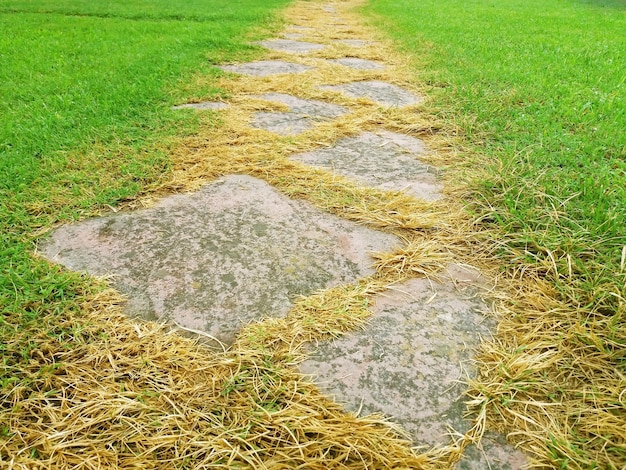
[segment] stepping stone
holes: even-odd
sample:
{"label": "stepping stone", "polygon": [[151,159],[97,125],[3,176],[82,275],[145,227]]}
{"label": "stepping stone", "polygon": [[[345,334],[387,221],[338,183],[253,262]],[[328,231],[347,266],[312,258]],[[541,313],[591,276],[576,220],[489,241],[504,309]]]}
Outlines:
{"label": "stepping stone", "polygon": [[59,227],[40,247],[40,252],[48,258],[76,271],[85,271],[96,276],[112,276],[113,285],[129,299],[125,308],[128,314],[150,319],[173,320],[185,327],[205,331],[225,342],[232,342],[241,325],[266,316],[284,317],[296,296],[310,294],[319,289],[351,282],[373,273],[369,251],[387,251],[400,244],[396,237],[366,228],[316,209],[306,202],[288,199],[262,180],[246,176],[231,175],[205,187],[196,193],[171,196],[148,209],[87,220],[77,224]]}
{"label": "stepping stone", "polygon": [[401,107],[421,103],[424,99],[406,90],[395,85],[380,81],[364,81],[360,82],[356,82],[340,85],[329,85],[323,86],[320,88],[339,91],[353,98],[367,98],[379,104],[392,107]]}
{"label": "stepping stone", "polygon": [[351,57],[347,57],[345,58],[335,59],[331,59],[328,61],[335,63],[354,69],[361,70],[381,70],[386,67],[378,62],[359,58]]}
{"label": "stepping stone", "polygon": [[280,135],[296,135],[311,128],[317,123],[345,114],[347,111],[344,107],[328,103],[322,101],[301,99],[287,94],[272,93],[259,96],[257,97],[269,101],[277,102],[289,106],[290,111],[286,112],[259,112],[255,113],[251,125],[254,127],[267,130]]}
{"label": "stepping stone", "polygon": [[274,39],[270,40],[266,40],[255,43],[271,50],[295,54],[303,54],[324,49],[326,46],[319,44],[288,39]]}
{"label": "stepping stone", "polygon": [[219,68],[223,70],[235,73],[262,77],[279,74],[293,74],[302,73],[312,69],[313,67],[277,60],[269,60],[265,61],[259,61],[240,64],[219,66]]}
{"label": "stepping stone", "polygon": [[375,43],[376,42],[372,41],[357,39],[345,39],[343,40],[339,40],[338,42],[345,44],[352,47],[362,47],[375,44]]}
{"label": "stepping stone", "polygon": [[322,167],[370,186],[385,190],[403,190],[419,198],[426,200],[434,200],[441,197],[441,186],[431,172],[429,166],[419,161],[415,156],[427,152],[424,145],[420,140],[404,135],[385,131],[381,131],[377,134],[366,132],[356,137],[345,138],[338,141],[334,146],[291,156],[292,159],[309,165]]}
{"label": "stepping stone", "polygon": [[[319,343],[310,357],[300,366],[303,373],[312,375],[319,387],[350,411],[365,414],[381,412],[409,432],[417,445],[439,445],[447,443],[448,425],[461,432],[468,431],[472,424],[463,418],[464,408],[462,395],[465,386],[457,382],[468,372],[473,373],[471,365],[472,349],[478,346],[481,335],[488,335],[490,329],[480,311],[485,309],[483,303],[469,292],[459,292],[450,280],[441,284],[422,279],[413,279],[379,296],[372,307],[374,314],[363,331],[349,334],[331,342]],[[479,451],[461,468],[491,468],[487,465],[473,466],[475,460],[486,459]],[[455,266],[449,274],[473,278],[476,274]],[[515,450],[507,447],[504,453],[520,459]]]}
{"label": "stepping stone", "polygon": [[324,5],[320,8],[326,12],[331,13],[335,13],[336,11],[335,7],[331,5]]}
{"label": "stepping stone", "polygon": [[172,107],[172,109],[187,109],[208,110],[219,110],[228,108],[228,104],[221,102],[201,102],[199,103],[190,103],[179,105]]}

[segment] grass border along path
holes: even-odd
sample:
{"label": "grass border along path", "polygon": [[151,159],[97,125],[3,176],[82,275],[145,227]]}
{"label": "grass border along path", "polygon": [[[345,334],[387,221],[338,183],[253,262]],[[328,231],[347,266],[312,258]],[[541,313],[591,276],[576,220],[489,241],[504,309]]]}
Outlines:
{"label": "grass border along path", "polygon": [[458,134],[461,151],[448,172],[466,183],[457,189],[475,215],[476,230],[496,230],[484,243],[493,259],[502,266],[501,286],[508,294],[495,305],[502,318],[496,342],[486,345],[480,358],[483,373],[472,389],[476,408],[485,408],[493,424],[510,432],[513,439],[535,454],[547,468],[626,468],[626,131],[626,6],[622,0],[568,1],[506,0],[495,2],[448,0],[372,0],[365,9],[374,24],[395,40],[399,48],[413,55],[418,79],[428,87],[430,113]]}

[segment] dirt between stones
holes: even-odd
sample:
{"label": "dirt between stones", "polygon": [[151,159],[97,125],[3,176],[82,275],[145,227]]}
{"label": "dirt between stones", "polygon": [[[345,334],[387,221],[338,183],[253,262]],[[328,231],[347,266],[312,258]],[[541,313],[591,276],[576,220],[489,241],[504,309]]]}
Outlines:
{"label": "dirt between stones", "polygon": [[[244,175],[225,175],[195,193],[168,197],[149,209],[88,220],[55,230],[39,249],[42,255],[73,270],[85,271],[96,276],[112,276],[112,284],[128,296],[127,312],[147,318],[168,319],[189,328],[205,331],[229,345],[244,325],[264,318],[285,316],[296,298],[379,274],[372,267],[371,252],[388,252],[404,243],[399,237],[365,227],[321,211],[305,201],[290,199],[262,180]],[[334,341],[314,343],[301,369],[348,410],[359,413],[381,412],[404,427],[417,445],[436,446],[450,445],[449,428],[464,434],[472,425],[464,416],[462,380],[473,373],[471,363],[473,350],[492,327],[481,312],[487,308],[478,296],[479,273],[451,264],[440,282],[419,278],[391,286],[373,299],[372,319],[363,331],[348,333]],[[423,103],[421,96],[394,83],[383,81],[376,73],[391,73],[381,54],[370,53],[379,44],[367,38],[346,35],[340,27],[350,22],[337,14],[342,4],[319,4],[319,15],[328,15],[327,24],[337,23],[337,39],[322,36],[305,24],[290,24],[284,38],[259,42],[273,52],[267,60],[222,66],[228,72],[263,79],[297,74],[314,83],[319,99],[296,95],[297,88],[251,93],[247,97],[277,102],[290,109],[283,112],[256,111],[248,125],[290,137],[350,116],[352,103],[367,101],[385,112]],[[416,198],[429,201],[443,198],[436,169],[419,159],[431,151],[417,138],[368,126],[309,152],[294,152],[290,158],[333,175],[345,176],[364,186],[405,192]],[[518,469],[527,463],[525,456],[504,443],[501,435],[483,439],[484,451],[470,445],[456,469]],[[337,84],[320,81],[316,70],[330,66],[363,74],[360,79]],[[182,104],[201,111],[207,108],[220,113],[225,104]],[[359,58],[360,47],[370,51]],[[335,51],[335,56],[315,55]]]}

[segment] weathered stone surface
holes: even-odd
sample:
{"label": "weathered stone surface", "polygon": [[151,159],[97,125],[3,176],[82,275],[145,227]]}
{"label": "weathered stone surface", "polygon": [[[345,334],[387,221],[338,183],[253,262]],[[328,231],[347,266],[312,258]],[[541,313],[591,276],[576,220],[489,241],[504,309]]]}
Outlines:
{"label": "weathered stone surface", "polygon": [[[462,396],[465,386],[458,381],[473,373],[471,358],[481,336],[489,334],[489,326],[480,312],[485,307],[471,290],[464,292],[458,291],[450,280],[441,284],[433,283],[423,279],[413,279],[380,296],[373,306],[374,315],[363,331],[349,334],[334,341],[317,344],[310,358],[301,365],[302,372],[313,375],[320,388],[344,405],[345,409],[363,414],[381,412],[408,431],[418,445],[435,445],[448,443],[448,425],[464,433],[472,424],[462,417],[465,410]],[[521,468],[515,462],[526,460],[512,448],[496,443],[487,443],[485,455],[476,450],[468,453],[459,469],[488,469],[488,460],[494,469]],[[503,458],[505,462],[495,467],[496,460]],[[457,275],[465,270],[457,269]]]}
{"label": "weathered stone surface", "polygon": [[337,117],[347,112],[345,108],[340,106],[316,100],[307,100],[295,97],[287,94],[273,93],[260,96],[259,97],[265,100],[277,102],[289,106],[290,110],[287,112],[259,112],[255,113],[251,126],[263,129],[282,135],[295,135],[305,131],[311,128],[317,123],[333,118]]}
{"label": "weathered stone surface", "polygon": [[187,109],[208,110],[219,110],[228,108],[228,104],[221,102],[201,102],[199,103],[188,103],[180,105],[175,106],[171,109]]}
{"label": "weathered stone surface", "polygon": [[479,312],[484,306],[478,299],[456,292],[451,283],[433,284],[423,279],[413,279],[379,297],[373,307],[374,315],[363,331],[347,335],[335,341],[318,344],[313,354],[302,366],[302,371],[315,376],[322,389],[333,395],[350,410],[355,411],[362,407],[363,413],[382,412],[407,429],[419,444],[433,445],[444,441],[448,425],[464,430],[468,427],[462,418],[463,408],[461,397],[464,387],[458,382],[469,368],[472,350],[479,342],[480,335],[486,335],[490,332]]}
{"label": "weathered stone surface", "polygon": [[404,135],[380,130],[378,134],[366,132],[358,136],[339,140],[334,146],[295,155],[292,158],[303,163],[322,167],[370,186],[382,189],[403,190],[421,199],[434,200],[441,196],[441,186],[429,170],[429,166],[419,161],[417,155],[425,153],[426,149],[420,140]]}
{"label": "weathered stone surface", "polygon": [[264,77],[267,76],[281,74],[293,74],[302,73],[312,69],[312,67],[278,60],[269,60],[265,61],[259,61],[241,64],[228,65],[220,66],[221,69],[227,71],[240,74]]}
{"label": "weathered stone surface", "polygon": [[383,64],[373,61],[359,58],[351,57],[345,57],[347,58],[334,59],[330,59],[330,61],[353,69],[362,70],[381,70],[385,68]]}
{"label": "weathered stone surface", "polygon": [[349,96],[355,98],[367,98],[379,104],[387,106],[398,107],[408,106],[422,102],[423,99],[404,89],[392,84],[381,81],[363,81],[361,82],[356,82],[340,85],[329,85],[323,86],[320,88],[340,91]]}
{"label": "weathered stone surface", "polygon": [[113,275],[113,284],[130,299],[126,308],[129,314],[148,318],[171,319],[186,327],[206,331],[223,341],[230,342],[242,324],[267,316],[283,316],[296,296],[309,294],[318,289],[349,282],[372,273],[370,252],[390,249],[400,243],[395,237],[365,228],[315,209],[306,202],[290,200],[262,181],[248,176],[228,176],[196,193],[167,197],[150,209],[92,219],[57,229],[39,249],[43,255],[72,269],[98,276]]}
{"label": "weathered stone surface", "polygon": [[271,50],[295,54],[305,54],[311,52],[320,50],[325,48],[325,45],[288,39],[272,39],[258,42],[257,44]]}

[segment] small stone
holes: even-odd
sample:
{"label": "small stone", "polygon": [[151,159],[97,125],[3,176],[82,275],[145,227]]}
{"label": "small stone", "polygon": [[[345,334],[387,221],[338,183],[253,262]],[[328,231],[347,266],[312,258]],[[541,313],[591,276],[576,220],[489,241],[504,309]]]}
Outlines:
{"label": "small stone", "polygon": [[335,63],[354,69],[359,70],[381,70],[386,67],[378,62],[377,62],[359,58],[349,57],[344,58],[336,59],[331,59],[328,61]]}
{"label": "small stone", "polygon": [[289,106],[290,110],[286,112],[259,112],[255,113],[251,125],[254,127],[267,130],[280,135],[296,135],[311,128],[317,123],[333,118],[337,117],[347,112],[345,108],[337,105],[315,100],[307,100],[295,97],[287,94],[273,93],[260,96],[264,100],[277,102]]}
{"label": "small stone", "polygon": [[262,77],[267,76],[281,74],[296,74],[305,72],[312,69],[312,67],[299,64],[276,60],[269,60],[265,61],[259,61],[247,63],[221,66],[219,68],[223,70],[235,73]]}
{"label": "small stone", "polygon": [[411,105],[421,103],[424,99],[404,89],[395,85],[381,81],[364,81],[360,82],[356,82],[340,85],[328,85],[320,87],[324,89],[340,91],[353,98],[367,98],[379,104],[392,107],[402,107]]}
{"label": "small stone", "polygon": [[285,39],[274,39],[257,42],[257,44],[271,50],[295,54],[307,53],[320,50],[325,48],[325,46],[321,44]]}

